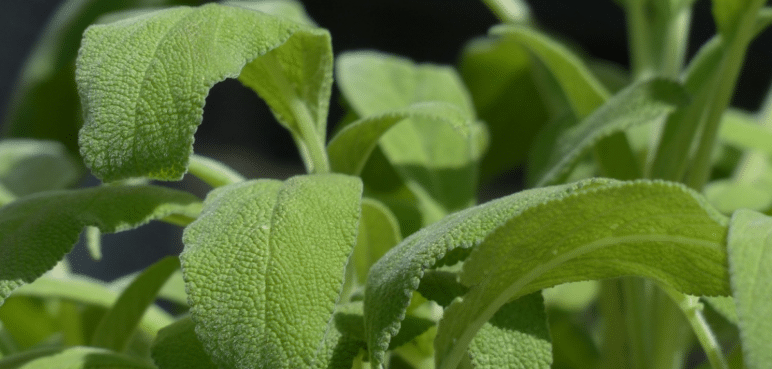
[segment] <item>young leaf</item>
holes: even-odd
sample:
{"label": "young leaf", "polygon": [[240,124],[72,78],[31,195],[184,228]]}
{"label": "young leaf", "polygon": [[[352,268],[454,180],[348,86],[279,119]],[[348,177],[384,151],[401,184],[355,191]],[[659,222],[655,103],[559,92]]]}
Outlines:
{"label": "young leaf", "polygon": [[141,318],[150,305],[155,301],[156,296],[171,274],[179,268],[179,259],[175,256],[170,256],[159,261],[146,269],[126,288],[113,306],[105,315],[98,324],[91,340],[91,346],[104,348],[119,352],[124,352]]}
{"label": "young leaf", "polygon": [[355,268],[357,281],[360,285],[364,285],[366,281],[367,275],[372,265],[378,260],[390,249],[400,242],[402,238],[397,219],[389,209],[378,201],[367,198],[362,199],[362,207],[359,227],[356,245],[351,256],[351,260],[350,264]]}
{"label": "young leaf", "polygon": [[183,238],[185,245],[181,258],[193,318],[198,336],[213,361],[222,368],[290,368],[326,365],[327,355],[337,342],[331,342],[325,334],[330,332],[331,316],[342,285],[345,266],[356,239],[361,206],[361,183],[357,178],[340,175],[313,175],[292,178],[283,183],[275,180],[249,181],[217,188],[208,195],[201,217],[185,230]]}
{"label": "young leaf", "polygon": [[59,190],[73,184],[79,176],[80,168],[76,162],[72,159],[64,146],[57,142],[22,139],[0,140],[0,186],[16,197],[21,197],[34,193],[49,190]]}
{"label": "young leaf", "polygon": [[331,166],[333,171],[353,175],[359,175],[373,150],[382,136],[397,124],[409,119],[421,119],[447,125],[463,134],[470,135],[469,118],[456,105],[443,102],[430,102],[426,103],[417,103],[403,109],[390,111],[358,120],[344,127],[330,142],[327,149],[330,159]]}
{"label": "young leaf", "polygon": [[311,169],[326,170],[326,157],[322,151],[332,78],[332,57],[329,34],[325,31],[306,27],[286,19],[239,7],[208,4],[198,8],[174,8],[146,14],[110,24],[93,26],[86,31],[78,59],[77,82],[85,112],[85,122],[80,134],[81,151],[87,164],[98,177],[106,181],[143,176],[166,180],[179,180],[187,168],[188,158],[192,152],[193,134],[201,122],[205,97],[214,84],[227,78],[237,78],[264,98],[278,119],[295,137]]}
{"label": "young leaf", "polygon": [[186,316],[159,331],[151,347],[151,354],[154,362],[161,369],[216,369],[218,368],[211,360],[205,351],[194,330],[195,324],[190,316]]}
{"label": "young leaf", "polygon": [[455,105],[467,119],[463,121],[465,129],[458,129],[446,124],[438,125],[430,119],[411,119],[393,127],[380,138],[379,146],[397,172],[417,198],[424,217],[424,224],[432,223],[451,211],[462,209],[474,202],[475,194],[477,162],[485,148],[485,129],[475,122],[473,105],[460,79],[452,69],[433,65],[416,65],[408,60],[371,52],[358,52],[341,55],[338,59],[336,66],[338,81],[342,93],[356,114],[363,118],[405,108],[419,102],[447,102]]}
{"label": "young leaf", "polygon": [[549,157],[541,164],[534,158],[532,165],[536,167],[538,181],[536,183],[537,187],[555,183],[561,181],[582,155],[603,139],[615,133],[623,132],[631,127],[656,121],[665,117],[688,99],[684,90],[676,83],[667,80],[655,79],[633,85],[616,94],[603,105],[580,123],[561,132],[556,138]]}
{"label": "young leaf", "polygon": [[90,225],[99,227],[103,233],[113,233],[138,227],[150,221],[176,214],[188,218],[195,218],[200,210],[200,202],[196,197],[186,192],[155,186],[106,186],[77,190],[45,192],[20,199],[0,208],[0,305],[14,289],[38,278],[50,269],[70,251],[84,227]]}
{"label": "young leaf", "polygon": [[153,365],[134,357],[120,354],[100,348],[86,347],[76,347],[68,348],[50,355],[26,362],[21,368],[28,369],[48,369],[53,368],[86,369],[107,368],[116,369],[156,369]]}
{"label": "young leaf", "polygon": [[461,282],[470,287],[470,291],[447,309],[439,326],[436,344],[439,368],[454,368],[478,328],[490,319],[501,306],[526,294],[566,282],[634,275],[652,278],[687,294],[700,295],[726,295],[729,291],[725,252],[726,219],[696,193],[682,186],[670,183],[645,181],[627,182],[596,182],[596,186],[526,207],[488,235],[482,243],[474,249],[464,263]]}
{"label": "young leaf", "polygon": [[769,318],[772,314],[772,271],[769,267],[772,261],[772,218],[750,210],[737,210],[730,220],[728,239],[729,272],[734,300],[736,305],[745,364],[750,368],[767,368],[772,361],[772,353],[769,349],[769,344],[772,339],[772,322]]}

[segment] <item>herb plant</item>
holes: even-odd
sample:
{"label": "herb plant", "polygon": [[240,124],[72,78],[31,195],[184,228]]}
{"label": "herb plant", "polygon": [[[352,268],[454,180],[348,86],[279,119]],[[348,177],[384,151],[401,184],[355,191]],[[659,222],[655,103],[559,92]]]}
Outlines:
{"label": "herb plant", "polygon": [[[67,153],[67,140],[4,139],[0,148],[0,368],[641,368],[685,368],[688,353],[704,353],[704,368],[771,368],[772,328],[772,166],[772,102],[752,115],[728,107],[748,45],[772,20],[772,10],[762,0],[712,0],[718,34],[687,63],[684,56],[693,0],[618,0],[628,19],[632,63],[630,72],[613,71],[579,55],[533,25],[524,3],[502,0],[484,1],[503,23],[465,48],[458,68],[420,63],[369,50],[333,56],[330,33],[316,26],[292,1],[230,1],[196,7],[132,8],[141,4],[169,5],[185,2],[74,1],[73,21],[53,24],[54,31],[92,22],[98,15],[90,5],[101,4],[101,11],[126,10],[102,19],[84,32],[74,72],[84,119],[77,139],[85,166],[105,184],[73,189],[81,165]],[[308,173],[283,180],[247,179],[224,164],[193,153],[193,135],[201,121],[205,98],[214,84],[233,77],[258,94],[295,141]],[[137,228],[154,219],[185,227],[181,256],[164,258],[129,279],[107,284],[70,273],[64,258],[83,232],[93,255],[101,255],[100,234]],[[47,86],[69,80],[64,72],[50,70],[20,90],[11,132],[39,131],[49,110],[26,114]],[[478,183],[521,164],[526,168],[528,189],[476,206]],[[204,201],[187,192],[148,183],[180,180],[187,172],[212,186]],[[349,116],[326,138],[334,71]],[[59,54],[62,66],[74,52],[55,48],[32,59]],[[153,303],[159,297],[175,307],[165,311]]]}

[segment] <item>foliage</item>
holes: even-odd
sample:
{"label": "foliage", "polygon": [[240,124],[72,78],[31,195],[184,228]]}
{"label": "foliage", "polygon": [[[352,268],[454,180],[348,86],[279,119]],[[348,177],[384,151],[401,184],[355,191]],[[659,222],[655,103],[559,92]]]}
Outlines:
{"label": "foliage", "polygon": [[[23,79],[10,119],[10,135],[54,140],[8,138],[0,141],[0,368],[587,368],[682,368],[688,352],[703,351],[711,368],[770,368],[772,277],[772,189],[772,101],[755,115],[728,107],[748,45],[770,22],[772,11],[760,0],[712,0],[718,32],[687,65],[684,57],[692,0],[618,0],[629,21],[632,70],[610,79],[597,76],[589,61],[534,25],[524,2],[485,0],[502,22],[486,38],[472,41],[463,52],[458,70],[371,51],[345,53],[334,58],[330,33],[314,24],[293,0],[238,1],[148,10],[147,5],[180,5],[181,1],[70,0],[54,23],[29,63],[54,68]],[[248,179],[219,161],[193,154],[193,136],[202,119],[205,98],[214,84],[232,77],[259,95],[294,139],[308,173],[284,180]],[[101,255],[100,234],[135,229],[155,219],[184,227],[182,254],[158,261],[135,276],[109,284],[70,273],[65,257],[83,232],[95,259]],[[68,111],[83,107],[78,150],[87,168],[104,183],[92,187],[74,188],[83,170],[67,149],[78,117],[59,126],[44,103],[59,86],[76,83],[80,100],[65,106]],[[476,199],[480,184],[517,166],[525,170],[529,188],[479,205]],[[187,192],[147,183],[151,180],[176,181],[188,172],[213,187],[203,200]],[[327,139],[333,70],[349,115]],[[116,10],[85,30],[79,52],[54,41],[76,37],[102,13]],[[172,314],[153,304],[157,297],[172,302]],[[734,162],[721,155],[730,148],[743,156]]]}

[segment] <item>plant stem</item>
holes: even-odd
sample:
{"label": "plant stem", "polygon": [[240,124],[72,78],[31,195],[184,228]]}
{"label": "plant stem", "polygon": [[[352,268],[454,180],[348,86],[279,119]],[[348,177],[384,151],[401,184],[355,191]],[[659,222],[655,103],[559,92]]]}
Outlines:
{"label": "plant stem", "polygon": [[188,167],[189,172],[214,188],[222,186],[243,181],[246,179],[243,176],[234,170],[222,163],[213,159],[194,154],[190,156],[189,169]]}
{"label": "plant stem", "polygon": [[698,297],[683,294],[668,286],[660,285],[661,289],[677,304],[684,314],[691,327],[707,356],[712,368],[717,369],[730,369],[718,343],[712,331],[705,320],[702,311],[703,306],[699,301]]}

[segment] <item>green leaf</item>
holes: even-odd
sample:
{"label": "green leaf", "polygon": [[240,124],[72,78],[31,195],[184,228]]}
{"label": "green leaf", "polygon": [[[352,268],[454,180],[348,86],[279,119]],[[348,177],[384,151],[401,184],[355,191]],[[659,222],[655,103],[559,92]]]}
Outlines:
{"label": "green leaf", "polygon": [[[182,306],[187,306],[187,295],[185,291],[185,287],[182,272],[178,269],[170,276],[162,287],[158,294],[158,298],[167,300]],[[130,274],[129,274],[119,278],[109,283],[109,289],[115,291],[123,291],[142,271]]]}
{"label": "green leaf", "polygon": [[581,60],[564,46],[528,27],[509,25],[494,26],[490,31],[491,34],[501,36],[521,44],[538,58],[554,76],[561,89],[564,93],[574,115],[580,119],[587,116],[608,99],[609,94],[606,90]]}
{"label": "green leaf", "polygon": [[469,355],[474,368],[480,369],[489,368],[493,369],[502,367],[522,369],[550,368],[552,361],[552,349],[550,335],[546,322],[547,318],[541,294],[537,292],[506,304],[499,309],[496,313],[480,330],[472,341],[469,347]]}
{"label": "green leaf", "polygon": [[447,307],[456,298],[466,293],[469,289],[458,281],[458,274],[445,271],[438,271],[430,270],[425,272],[418,287],[417,291],[425,298],[436,302],[443,307]]}
{"label": "green leaf", "polygon": [[755,17],[757,12],[767,2],[764,0],[712,0],[712,11],[715,22],[718,29],[721,34],[728,36],[736,31],[743,19],[749,15]]}
{"label": "green leaf", "polygon": [[175,256],[169,256],[155,263],[146,269],[125,289],[116,302],[99,323],[91,339],[91,346],[104,348],[119,352],[124,352],[141,318],[149,306],[153,304],[159,291],[171,274],[179,268],[179,259]]}
{"label": "green leaf", "polygon": [[322,151],[332,79],[332,57],[329,34],[325,31],[304,26],[286,19],[239,7],[208,4],[198,8],[174,8],[146,14],[110,24],[93,26],[86,31],[78,59],[77,81],[85,113],[85,122],[80,134],[81,151],[87,164],[98,177],[106,181],[142,176],[165,180],[178,180],[185,173],[189,157],[192,152],[193,134],[201,122],[205,98],[213,84],[228,78],[237,78],[264,98],[276,117],[296,138],[304,158],[315,164],[327,165]]}
{"label": "green leaf", "polygon": [[[343,305],[339,307],[334,316],[335,326],[341,332],[355,340],[361,342],[363,347],[367,347],[365,343],[366,338],[364,326],[363,305],[361,301]],[[402,323],[402,328],[390,343],[389,349],[394,349],[406,344],[412,340],[425,332],[436,324],[434,320],[412,315],[407,315]]]}
{"label": "green leaf", "polygon": [[44,347],[35,349],[22,351],[2,358],[0,361],[0,369],[17,369],[21,367],[25,364],[36,359],[53,355],[62,352],[64,349],[60,347]]}
{"label": "green leaf", "polygon": [[459,64],[459,71],[473,99],[476,111],[489,130],[490,144],[486,154],[480,162],[480,176],[482,181],[486,182],[503,172],[513,168],[525,160],[536,134],[548,120],[548,113],[542,98],[539,94],[533,76],[533,66],[526,49],[519,44],[505,38],[492,39],[486,38],[471,41],[464,49]]}
{"label": "green leaf", "polygon": [[344,269],[355,242],[361,206],[361,183],[357,178],[341,175],[313,175],[292,178],[283,183],[275,180],[249,181],[217,188],[208,195],[201,216],[186,229],[183,238],[185,245],[181,258],[193,318],[198,336],[216,364],[226,368],[290,368],[326,365],[324,352],[331,352],[336,343],[325,339],[325,332],[330,332],[331,316],[343,282]]}
{"label": "green leaf", "polygon": [[461,282],[472,287],[462,300],[452,303],[439,326],[436,344],[439,368],[454,367],[477,330],[494,315],[499,308],[508,302],[530,293],[562,283],[634,275],[655,279],[684,293],[696,295],[727,295],[729,291],[724,244],[727,220],[695,192],[675,183],[643,181],[628,182],[608,181],[590,181],[587,188],[520,209],[503,225],[492,231],[464,262]]}
{"label": "green leaf", "polygon": [[394,110],[360,119],[344,127],[330,142],[327,149],[329,154],[332,170],[336,172],[354,175],[360,175],[371,153],[381,138],[393,127],[397,124],[412,118],[445,124],[463,135],[470,135],[470,124],[468,116],[455,105],[443,102],[431,102],[427,103],[417,103],[403,109]]}
{"label": "green leaf", "polygon": [[85,226],[96,226],[104,233],[113,233],[138,227],[152,220],[159,219],[175,214],[194,219],[200,210],[200,202],[196,197],[186,192],[155,186],[105,186],[78,190],[56,191],[41,193],[20,199],[0,208],[0,305],[16,287],[33,281],[50,269],[70,251]]}
{"label": "green leaf", "polygon": [[204,350],[203,346],[198,339],[194,330],[195,324],[190,316],[186,316],[159,331],[152,345],[151,351],[152,357],[156,365],[161,369],[216,369],[218,368],[211,360]]}
{"label": "green leaf", "polygon": [[[356,114],[361,117],[368,117],[406,108],[418,102],[447,102],[455,105],[466,119],[463,130],[446,124],[438,125],[431,119],[411,119],[393,127],[379,139],[379,146],[388,160],[418,199],[424,218],[423,224],[432,223],[451,211],[462,209],[473,203],[475,196],[477,161],[484,150],[486,138],[483,126],[475,123],[474,108],[461,80],[453,69],[434,65],[417,65],[405,59],[372,52],[358,52],[340,55],[336,65],[339,86],[343,95]],[[449,111],[447,115],[459,115]]]}
{"label": "green leaf", "polygon": [[603,105],[580,123],[562,131],[555,139],[550,156],[543,159],[535,156],[530,164],[536,168],[537,187],[555,183],[563,180],[582,155],[605,138],[617,133],[623,132],[632,127],[657,121],[664,118],[687,100],[687,95],[681,86],[671,81],[660,79],[656,79],[633,85],[616,94]]}
{"label": "green leaf", "polygon": [[386,252],[399,243],[402,239],[397,219],[389,209],[381,203],[372,199],[364,198],[362,201],[362,208],[356,245],[351,256],[350,264],[355,268],[358,284],[364,285],[366,281],[367,275],[372,265],[380,259]]}
{"label": "green leaf", "polygon": [[119,369],[156,369],[153,365],[134,357],[120,354],[100,348],[86,347],[71,347],[54,354],[30,361],[22,365],[19,369],[44,369],[57,368],[80,369],[100,369],[104,368]]}
{"label": "green leaf", "polygon": [[315,22],[307,14],[301,2],[292,0],[244,0],[242,1],[223,1],[219,3],[224,5],[242,7],[263,12],[269,14],[286,18],[305,25],[312,26],[316,26]]}
{"label": "green leaf", "polygon": [[769,318],[772,314],[772,269],[768,268],[772,261],[772,218],[750,210],[737,210],[730,220],[728,239],[729,272],[734,300],[736,305],[745,363],[749,368],[766,368],[772,361],[772,353],[769,349],[769,343],[772,339],[772,322]]}
{"label": "green leaf", "polygon": [[555,285],[575,281],[607,278],[623,275],[640,275],[659,280],[686,293],[701,295],[728,295],[726,256],[723,248],[726,220],[699,195],[679,185],[662,182],[625,182],[595,179],[572,184],[528,190],[454,214],[406,239],[374,265],[370,273],[365,298],[366,323],[371,359],[375,365],[381,363],[390,337],[398,331],[400,318],[409,303],[409,294],[417,288],[424,269],[432,267],[441,257],[452,250],[475,247],[465,262],[461,281],[472,289],[460,300],[448,308],[438,330],[437,357],[444,358],[443,365],[455,366],[478,329],[492,317],[500,307],[516,298]]}
{"label": "green leaf", "polygon": [[[114,305],[118,299],[120,291],[115,291],[106,287],[103,283],[83,276],[71,275],[64,279],[46,276],[39,278],[32,283],[20,287],[14,291],[12,296],[27,296],[41,298],[56,298],[83,304],[91,305],[107,309]],[[140,327],[151,336],[173,320],[171,316],[158,306],[152,305],[143,315]]]}
{"label": "green leaf", "polygon": [[120,10],[194,4],[198,0],[69,0],[61,2],[40,36],[26,61],[21,74],[18,79],[3,122],[2,137],[21,137],[56,140],[63,143],[71,154],[78,154],[77,133],[82,123],[82,115],[75,82],[75,60],[83,31],[103,14]]}
{"label": "green leaf", "polygon": [[71,157],[64,146],[58,142],[22,139],[0,140],[0,187],[8,191],[16,197],[20,197],[43,191],[63,189],[71,185],[78,179],[80,172],[80,167]]}

